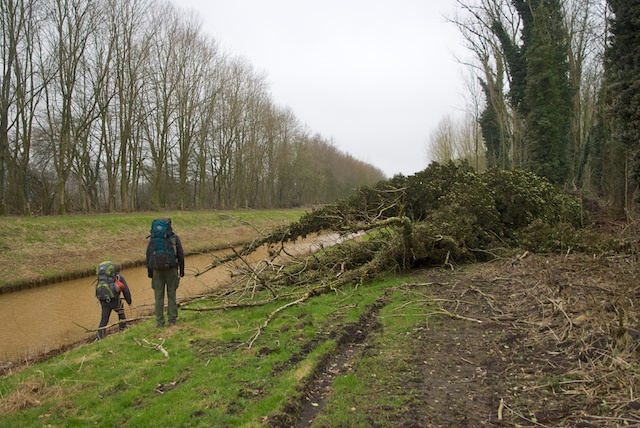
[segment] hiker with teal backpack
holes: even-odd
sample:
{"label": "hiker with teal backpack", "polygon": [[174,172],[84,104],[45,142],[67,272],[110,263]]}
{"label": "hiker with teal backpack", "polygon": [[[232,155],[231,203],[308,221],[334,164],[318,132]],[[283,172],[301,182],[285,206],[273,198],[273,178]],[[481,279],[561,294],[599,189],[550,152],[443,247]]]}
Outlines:
{"label": "hiker with teal backpack", "polygon": [[[101,320],[98,328],[97,339],[102,339],[106,333],[105,327],[107,326],[112,311],[115,311],[121,321],[126,319],[124,311],[124,305],[120,296],[122,294],[129,306],[132,302],[130,290],[124,277],[120,274],[121,268],[121,264],[106,261],[99,264],[96,270],[97,274],[96,296],[101,305]],[[119,327],[121,331],[126,328],[126,322],[120,322]]]}
{"label": "hiker with teal backpack", "polygon": [[176,292],[179,285],[180,278],[184,276],[184,253],[180,238],[172,231],[171,219],[155,219],[152,223],[146,254],[146,260],[149,278],[152,278],[152,287],[154,291],[156,326],[161,327],[165,325],[164,306],[165,290],[167,297],[167,313],[169,325],[175,325],[178,315],[176,296]]}

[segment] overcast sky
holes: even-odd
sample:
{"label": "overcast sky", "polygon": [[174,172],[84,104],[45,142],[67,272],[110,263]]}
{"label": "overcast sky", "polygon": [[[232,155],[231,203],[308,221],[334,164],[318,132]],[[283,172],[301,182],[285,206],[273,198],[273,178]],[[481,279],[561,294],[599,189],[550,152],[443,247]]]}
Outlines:
{"label": "overcast sky", "polygon": [[410,175],[425,168],[428,163],[426,144],[432,131],[444,116],[459,117],[464,107],[463,90],[464,86],[463,72],[454,55],[464,54],[459,33],[454,25],[446,21],[445,16],[453,16],[456,0],[173,0],[178,7],[195,11],[201,18],[206,32],[216,40],[224,51],[244,57],[260,72],[266,73],[274,103],[279,106],[291,108],[297,118],[312,131],[332,141],[338,149],[379,168],[389,177],[399,173]]}

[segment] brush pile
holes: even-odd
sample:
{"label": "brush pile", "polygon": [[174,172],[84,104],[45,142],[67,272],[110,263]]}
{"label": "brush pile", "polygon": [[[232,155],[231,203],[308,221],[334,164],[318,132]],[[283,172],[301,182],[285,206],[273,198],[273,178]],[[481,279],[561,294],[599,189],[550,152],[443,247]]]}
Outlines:
{"label": "brush pile", "polygon": [[452,267],[468,263],[486,261],[511,254],[514,250],[538,253],[569,252],[606,252],[620,247],[620,242],[593,231],[590,213],[582,207],[581,200],[552,185],[546,180],[524,171],[512,170],[491,170],[479,174],[466,164],[433,164],[426,169],[410,177],[398,176],[371,187],[360,188],[353,196],[313,210],[291,225],[273,231],[226,258],[212,263],[213,268],[231,260],[240,259],[264,245],[269,245],[273,259],[283,254],[284,243],[313,234],[336,233],[345,236],[357,235],[359,239],[349,239],[284,270],[278,264],[270,274],[262,270],[259,283],[306,284],[319,282],[336,287],[347,282],[364,281],[385,272],[397,272],[419,267],[442,266]]}

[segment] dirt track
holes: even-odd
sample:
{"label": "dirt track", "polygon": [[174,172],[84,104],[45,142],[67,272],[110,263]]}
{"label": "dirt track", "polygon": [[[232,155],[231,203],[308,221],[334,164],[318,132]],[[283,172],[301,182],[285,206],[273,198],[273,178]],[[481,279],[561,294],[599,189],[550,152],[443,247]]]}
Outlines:
{"label": "dirt track", "polygon": [[[410,342],[412,348],[398,354],[408,369],[396,374],[396,385],[385,385],[389,390],[412,391],[414,397],[409,406],[393,410],[367,407],[371,421],[383,420],[397,427],[475,427],[487,426],[586,427],[640,426],[640,402],[635,395],[640,389],[640,378],[637,373],[637,339],[638,311],[635,304],[639,296],[636,261],[630,257],[528,256],[512,260],[472,266],[457,271],[429,270],[413,272],[421,281],[405,286],[408,291],[430,296],[437,305],[436,313],[414,332]],[[356,364],[359,353],[366,348],[371,352],[372,337],[377,333],[375,319],[368,319],[365,337],[352,337],[349,354],[339,353],[338,359],[348,355],[349,361],[340,361],[340,366]],[[321,403],[333,393],[324,374],[309,389],[315,403]],[[313,414],[304,409],[297,426],[312,426]],[[317,406],[311,412],[322,412],[322,406]],[[360,347],[354,351],[354,345],[364,342]]]}

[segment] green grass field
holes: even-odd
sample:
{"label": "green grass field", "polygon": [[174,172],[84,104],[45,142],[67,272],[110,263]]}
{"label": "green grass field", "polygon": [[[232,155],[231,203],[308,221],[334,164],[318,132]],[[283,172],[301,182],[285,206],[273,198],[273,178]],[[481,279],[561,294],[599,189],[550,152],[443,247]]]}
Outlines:
{"label": "green grass field", "polygon": [[[385,313],[393,313],[394,308],[403,307],[403,317],[383,317],[385,325],[376,332],[376,341],[391,347],[402,332],[412,328],[412,322],[423,322],[422,310],[407,311],[408,298],[402,293],[388,293],[403,280],[394,278],[365,287],[349,288],[312,297],[303,303],[289,306],[264,327],[266,315],[287,304],[287,300],[256,307],[233,310],[196,312],[182,309],[178,326],[158,330],[152,321],[142,322],[119,334],[111,334],[101,341],[74,349],[56,357],[0,378],[0,405],[1,425],[14,427],[53,426],[77,427],[88,426],[110,427],[117,426],[143,427],[150,426],[233,426],[258,427],[287,416],[286,409],[304,401],[305,387],[315,374],[315,369],[335,353],[342,336],[355,329],[360,319],[377,306]],[[340,395],[330,402],[322,416],[323,426],[367,426],[365,414],[360,421],[350,409],[359,404],[361,395],[370,387],[369,377],[349,370],[335,381]],[[369,357],[358,370],[383,374],[388,369],[387,358]],[[206,300],[193,303],[194,308],[212,304]],[[384,403],[368,402],[375,407]],[[382,375],[376,382],[386,382]]]}

